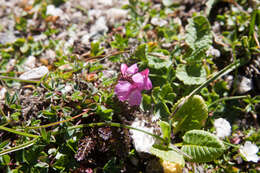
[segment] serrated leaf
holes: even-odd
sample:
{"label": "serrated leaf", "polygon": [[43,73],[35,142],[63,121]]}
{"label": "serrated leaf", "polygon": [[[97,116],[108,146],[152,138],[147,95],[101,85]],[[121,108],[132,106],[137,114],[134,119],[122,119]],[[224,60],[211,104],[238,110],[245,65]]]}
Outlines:
{"label": "serrated leaf", "polygon": [[184,144],[181,149],[181,150],[194,158],[190,161],[199,162],[208,162],[212,161],[216,159],[222,155],[225,149],[223,142],[216,136],[208,132],[201,130],[193,130],[186,132],[184,136],[183,135]]}
{"label": "serrated leaf", "polygon": [[203,67],[194,65],[192,66],[187,66],[183,64],[179,64],[177,67],[176,72],[176,77],[180,80],[186,85],[197,85],[201,84],[206,81],[207,77],[206,71]]}
{"label": "serrated leaf", "polygon": [[[186,132],[187,131],[195,129],[200,129],[204,124],[208,116],[208,113],[207,106],[204,101],[202,97],[198,95],[194,95],[194,96],[185,101],[182,99],[186,99],[187,98],[183,98],[178,101],[173,107],[173,112],[178,108],[176,107],[180,106],[174,116],[172,120],[173,120],[173,125],[174,129],[173,130],[174,134],[175,134],[180,131]],[[184,103],[183,103],[181,107],[179,104],[184,101]]]}
{"label": "serrated leaf", "polygon": [[206,17],[202,16],[196,16],[194,17],[188,21],[189,23],[186,28],[187,31],[186,36],[186,41],[189,46],[194,50],[195,50],[202,47],[207,47],[211,46],[212,42],[212,37],[210,25]]}
{"label": "serrated leaf", "polygon": [[172,149],[170,147],[168,150],[160,149],[154,146],[150,149],[150,152],[163,160],[171,162],[180,164],[180,165],[184,166],[185,162],[183,156]]}

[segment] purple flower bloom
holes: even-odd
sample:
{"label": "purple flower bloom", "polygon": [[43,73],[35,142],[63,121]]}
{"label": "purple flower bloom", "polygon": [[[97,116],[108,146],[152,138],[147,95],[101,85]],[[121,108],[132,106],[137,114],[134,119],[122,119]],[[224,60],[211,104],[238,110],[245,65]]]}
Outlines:
{"label": "purple flower bloom", "polygon": [[122,76],[118,83],[115,87],[115,93],[118,97],[120,101],[124,101],[128,100],[128,101],[131,106],[136,105],[140,105],[142,97],[141,92],[143,90],[150,90],[152,87],[152,83],[148,76],[149,74],[149,69],[145,69],[144,71],[138,73],[138,68],[136,63],[129,67],[128,68],[126,64],[121,64],[121,72]]}

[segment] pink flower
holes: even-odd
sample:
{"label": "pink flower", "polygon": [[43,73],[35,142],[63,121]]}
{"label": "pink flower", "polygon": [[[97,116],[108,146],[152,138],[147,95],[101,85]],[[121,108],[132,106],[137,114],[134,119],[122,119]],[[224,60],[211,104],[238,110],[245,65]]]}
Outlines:
{"label": "pink flower", "polygon": [[140,105],[142,97],[141,92],[143,90],[149,90],[153,87],[151,81],[148,76],[149,74],[149,69],[145,69],[144,71],[138,73],[138,68],[136,63],[129,67],[128,68],[126,64],[121,64],[121,72],[122,76],[118,83],[115,87],[115,93],[118,97],[120,101],[124,101],[128,100],[129,104],[132,106],[136,105]]}

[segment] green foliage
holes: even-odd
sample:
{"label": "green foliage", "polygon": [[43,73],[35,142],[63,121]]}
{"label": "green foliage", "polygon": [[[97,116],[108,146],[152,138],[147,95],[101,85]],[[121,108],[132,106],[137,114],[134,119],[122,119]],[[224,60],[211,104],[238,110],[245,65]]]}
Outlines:
{"label": "green foliage", "polygon": [[149,54],[147,58],[148,60],[148,66],[151,68],[157,69],[166,68],[168,69],[171,65],[172,63],[170,59],[162,59],[155,56],[150,55]]}
{"label": "green foliage", "polygon": [[188,100],[185,98],[180,99],[172,108],[173,112],[177,111],[174,115],[172,119],[173,123],[172,124],[174,128],[173,130],[174,134],[175,134],[180,131],[184,132],[195,129],[200,129],[204,125],[206,120],[208,116],[207,107],[202,97],[198,95],[189,98]]}
{"label": "green foliage", "polygon": [[183,137],[183,145],[181,149],[184,152],[192,156],[192,161],[201,163],[202,162],[209,162],[214,160],[221,156],[225,150],[225,149],[224,145],[222,141],[218,139],[218,137],[208,132],[201,130],[193,130],[186,132],[184,136]]}
{"label": "green foliage", "polygon": [[167,105],[168,104],[174,105],[173,104],[173,102],[175,98],[176,94],[174,93],[172,88],[170,84],[168,82],[161,87],[154,87],[154,89],[152,91],[152,98],[154,102],[155,103],[156,103],[154,110],[155,117],[156,116],[160,117],[164,120],[167,120],[168,118],[171,114],[169,109]]}
{"label": "green foliage", "polygon": [[[145,133],[161,139],[151,149],[150,153],[164,160],[184,165],[184,160],[201,163],[209,163],[194,166],[195,170],[202,167],[207,172],[234,172],[238,170],[242,172],[254,172],[258,169],[256,164],[239,163],[238,148],[234,143],[238,140],[248,140],[260,146],[260,134],[257,130],[258,125],[257,118],[260,100],[257,92],[259,88],[255,85],[248,95],[236,96],[237,82],[237,75],[248,75],[257,83],[259,74],[259,25],[260,11],[254,1],[239,0],[233,3],[216,0],[208,0],[204,5],[197,1],[196,5],[180,1],[164,0],[160,2],[131,0],[123,8],[128,10],[129,14],[124,23],[114,24],[108,19],[108,31],[102,36],[101,32],[90,38],[90,44],[83,44],[80,37],[90,29],[95,22],[96,14],[89,14],[95,10],[95,5],[90,5],[93,10],[84,9],[84,6],[72,5],[70,10],[64,3],[68,0],[49,0],[45,1],[35,0],[32,6],[26,3],[20,3],[15,14],[7,14],[5,9],[1,18],[16,25],[5,26],[0,24],[0,64],[0,98],[0,121],[0,172],[88,172],[88,168],[94,172],[117,172],[128,171],[128,167],[135,167],[133,172],[143,172],[151,157],[143,158],[142,154],[136,155],[128,129],[135,117],[141,118],[148,127],[160,127],[162,134]],[[137,63],[140,71],[149,67],[150,72],[149,76],[153,86],[152,90],[142,92],[142,105],[132,107],[118,99],[114,92],[115,85],[120,78],[120,63],[131,64]],[[225,138],[225,144],[230,146],[226,151],[222,142],[214,135],[208,132],[194,129],[205,129],[213,132],[212,122],[218,117],[226,117],[232,124],[232,136]],[[34,67],[45,65],[49,69],[50,73],[40,80],[32,81],[20,80],[19,76],[27,70],[25,61],[31,56],[35,57]],[[47,7],[52,3],[66,13],[73,12],[73,19],[66,14],[65,18],[46,15]],[[243,66],[231,74],[234,78],[233,85],[229,86],[230,81],[220,78],[236,68],[238,64]],[[206,52],[211,46],[221,51],[221,57],[208,56]],[[10,44],[8,40],[9,33],[15,37]],[[236,123],[238,118],[242,123],[247,122],[245,126]],[[69,65],[68,69],[61,70],[63,65]],[[164,20],[166,24],[161,27],[160,20]],[[157,23],[151,22],[153,18],[158,18]],[[112,74],[104,74],[108,70]],[[67,43],[72,46],[66,48]],[[134,162],[137,156],[138,163]],[[182,147],[181,151],[176,147]],[[107,13],[102,11],[102,15]],[[209,108],[209,117],[207,122]]]}
{"label": "green foliage", "polygon": [[164,121],[160,121],[159,124],[161,128],[161,130],[163,137],[167,142],[168,140],[168,144],[170,141],[171,132],[171,128],[169,124],[170,123],[168,123]]}
{"label": "green foliage", "polygon": [[120,170],[120,165],[117,164],[117,160],[115,157],[113,158],[106,163],[103,169],[104,173],[110,173],[119,172]]}
{"label": "green foliage", "polygon": [[206,81],[207,76],[206,71],[203,66],[193,65],[186,65],[180,64],[177,66],[176,73],[176,77],[180,80],[186,85],[197,85],[201,84]]}
{"label": "green foliage", "polygon": [[156,146],[153,146],[150,151],[151,153],[160,158],[166,161],[167,161],[180,164],[180,165],[184,166],[185,162],[183,156],[175,151],[173,148],[169,147],[168,149],[164,149]]}
{"label": "green foliage", "polygon": [[205,16],[196,16],[191,19],[188,20],[189,23],[186,28],[187,33],[186,36],[186,41],[189,46],[194,50],[206,47],[208,48],[212,43],[212,38],[210,24]]}
{"label": "green foliage", "polygon": [[100,43],[98,42],[92,42],[91,45],[91,56],[96,56],[100,55],[104,53],[102,48],[100,48]]}

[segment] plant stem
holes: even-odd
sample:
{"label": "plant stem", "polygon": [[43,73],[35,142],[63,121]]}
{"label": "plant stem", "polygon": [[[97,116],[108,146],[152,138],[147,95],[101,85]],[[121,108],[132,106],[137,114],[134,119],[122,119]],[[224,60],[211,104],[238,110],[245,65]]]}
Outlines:
{"label": "plant stem", "polygon": [[243,96],[238,96],[224,97],[217,100],[212,103],[208,106],[208,108],[220,102],[228,100],[233,100],[244,99],[250,97],[247,95],[241,95]]}
{"label": "plant stem", "polygon": [[36,135],[35,135],[23,132],[19,131],[9,128],[1,126],[0,125],[0,130],[9,131],[7,132],[13,133],[24,136],[29,137],[36,138],[41,137]]}
{"label": "plant stem", "polygon": [[79,117],[87,113],[87,111],[84,112],[80,114],[65,120],[60,121],[52,123],[46,124],[47,125],[35,126],[25,127],[25,129],[36,129],[45,128],[57,125],[63,123],[70,121]]}
{"label": "plant stem", "polygon": [[188,97],[190,97],[196,94],[203,88],[207,86],[212,82],[217,79],[229,73],[235,69],[240,65],[240,62],[238,61],[236,61],[231,64],[225,67],[225,68],[218,72],[214,74],[213,75],[213,76],[198,87],[189,94]]}
{"label": "plant stem", "polygon": [[97,123],[83,124],[70,127],[68,127],[68,130],[72,130],[74,129],[88,127],[103,126],[109,126],[123,128],[131,129],[139,131],[154,137],[162,141],[167,143],[167,141],[161,137],[152,133],[145,131],[141,129],[136,128],[126,125],[118,123],[110,122],[99,122]]}
{"label": "plant stem", "polygon": [[[97,123],[84,124],[68,127],[67,131],[68,130],[71,130],[79,128],[89,127],[102,126],[109,126],[123,128],[131,129],[139,131],[146,134],[154,137],[160,140],[165,144],[169,144],[169,142],[163,138],[159,136],[149,132],[145,131],[141,129],[136,128],[126,125],[118,123],[110,122],[101,122]],[[187,154],[183,152],[175,146],[173,145],[171,145],[172,149],[173,149],[178,152],[191,159],[193,158]]]}
{"label": "plant stem", "polygon": [[37,138],[34,139],[26,143],[19,145],[18,146],[7,149],[0,152],[0,156],[11,153],[15,151],[21,150],[28,147],[32,146],[37,140]]}
{"label": "plant stem", "polygon": [[238,61],[236,61],[231,64],[225,67],[225,68],[218,72],[214,74],[213,75],[213,76],[198,87],[195,89],[179,103],[175,109],[172,114],[169,118],[169,119],[173,119],[172,118],[178,111],[188,99],[196,94],[203,88],[207,86],[212,82],[217,79],[227,74],[237,68],[240,64],[240,62]]}
{"label": "plant stem", "polygon": [[27,83],[34,83],[38,84],[41,82],[37,80],[27,80],[14,77],[4,76],[0,76],[0,81],[1,79],[3,80],[7,79],[5,80],[13,80],[22,82]]}
{"label": "plant stem", "polygon": [[223,141],[224,144],[235,148],[240,148],[240,146],[228,143],[228,142]]}

